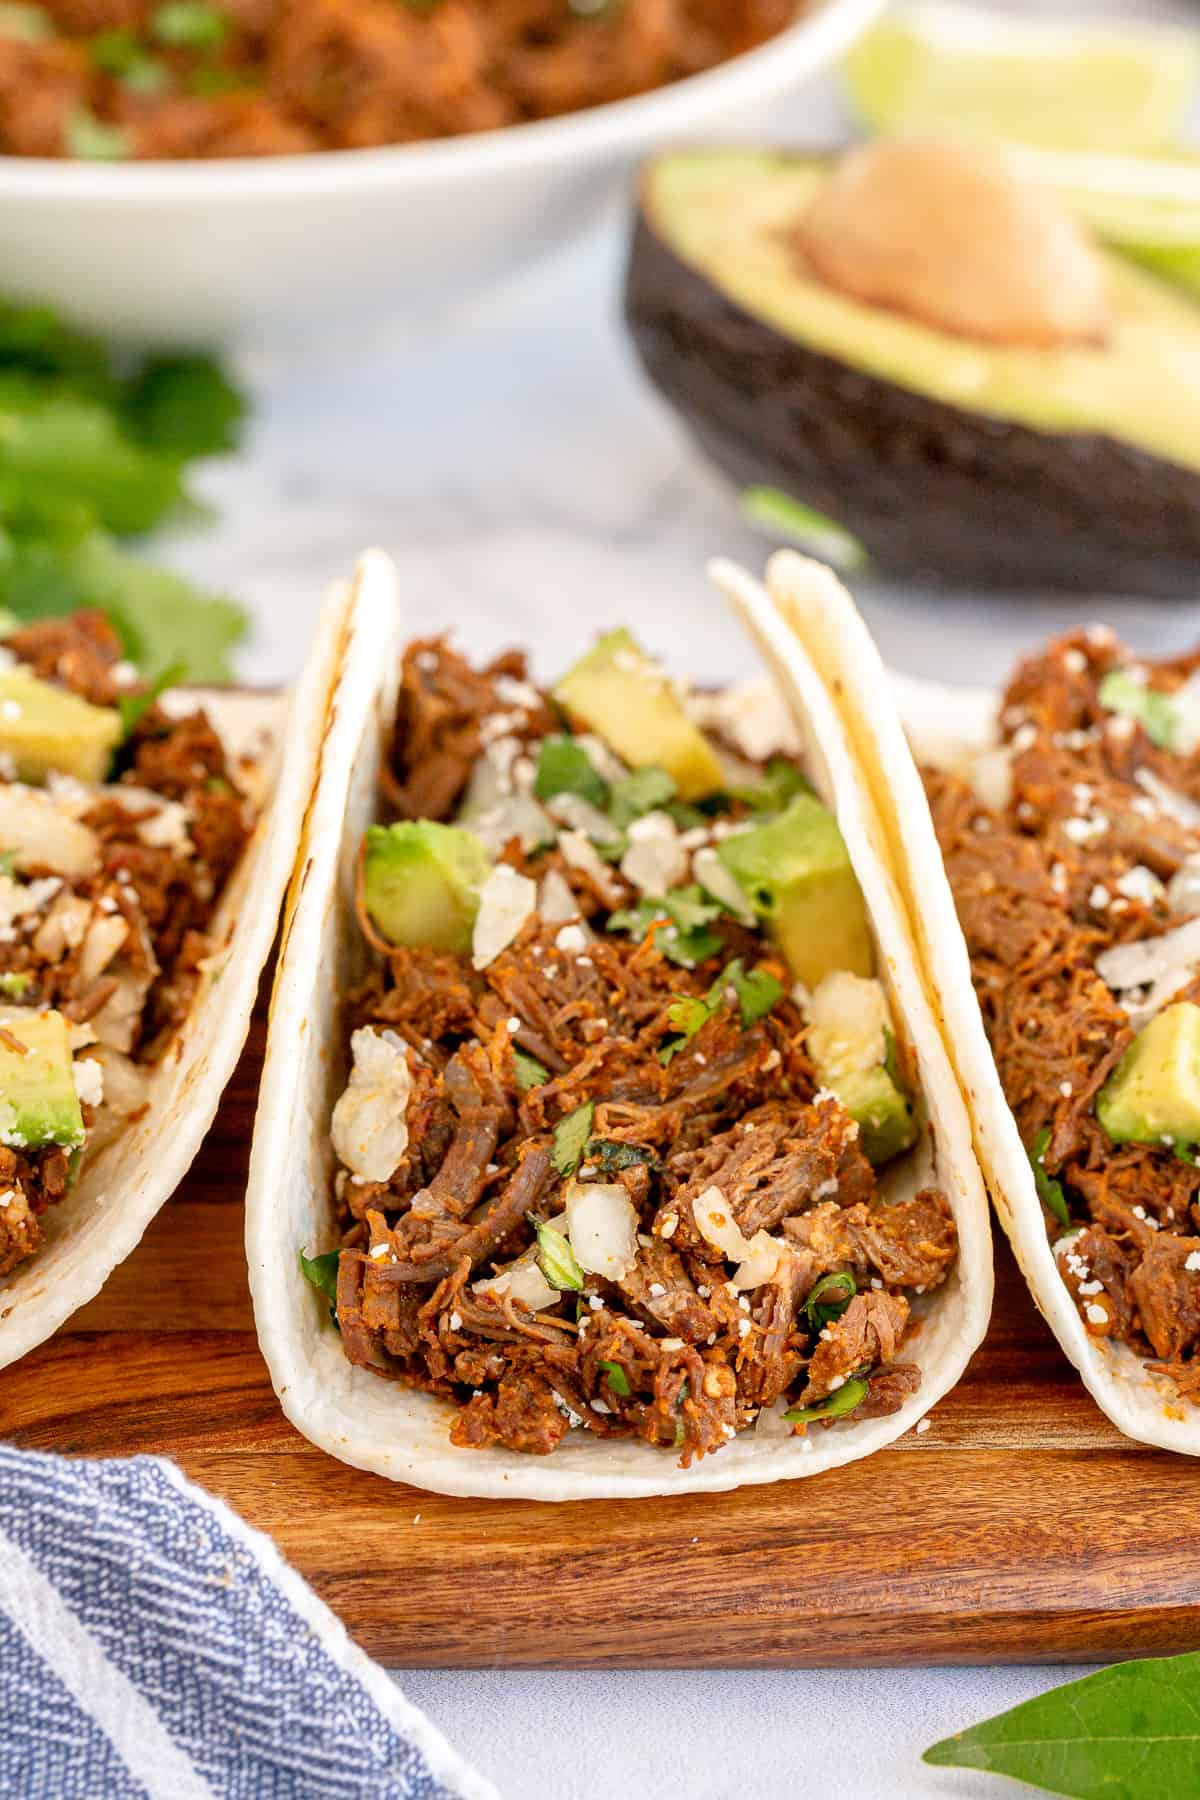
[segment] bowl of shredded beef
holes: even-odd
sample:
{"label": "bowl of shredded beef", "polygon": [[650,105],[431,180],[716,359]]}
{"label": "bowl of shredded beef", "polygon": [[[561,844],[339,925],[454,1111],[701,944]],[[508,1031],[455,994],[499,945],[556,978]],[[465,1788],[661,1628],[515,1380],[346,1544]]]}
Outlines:
{"label": "bowl of shredded beef", "polygon": [[6,287],[116,335],[164,342],[314,338],[337,345],[373,322],[421,324],[431,307],[470,297],[582,228],[640,156],[667,139],[759,115],[764,104],[834,61],[878,9],[881,0],[43,0],[0,6],[0,225],[6,248]]}

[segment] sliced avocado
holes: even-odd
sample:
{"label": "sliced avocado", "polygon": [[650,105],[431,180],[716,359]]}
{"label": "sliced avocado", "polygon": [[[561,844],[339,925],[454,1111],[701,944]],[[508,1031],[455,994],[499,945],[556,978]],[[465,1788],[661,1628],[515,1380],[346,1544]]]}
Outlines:
{"label": "sliced avocado", "polygon": [[76,1089],[65,1021],[61,1013],[2,1005],[0,1017],[0,1142],[17,1149],[34,1149],[51,1146],[73,1149],[83,1145],[85,1132]]}
{"label": "sliced avocado", "polygon": [[38,679],[26,668],[19,666],[0,671],[0,754],[12,758],[18,779],[27,783],[40,783],[55,771],[89,783],[103,782],[123,733],[117,709],[95,706],[69,691]]}
{"label": "sliced avocado", "polygon": [[404,821],[387,827],[369,826],[365,840],[363,895],[367,912],[380,934],[392,945],[429,948],[463,953],[470,949],[480,890],[491,868],[490,858],[480,841],[465,829],[424,821]]}
{"label": "sliced avocado", "polygon": [[589,728],[634,770],[656,765],[674,780],[679,798],[686,802],[702,798],[724,787],[724,774],[715,749],[689,717],[674,687],[658,665],[638,645],[629,631],[621,628],[607,633],[559,680],[553,695],[571,719]]}
{"label": "sliced avocado", "polygon": [[1200,1006],[1190,1002],[1177,1002],[1156,1015],[1139,1033],[1096,1098],[1096,1117],[1113,1143],[1135,1142],[1151,1144],[1193,1143],[1200,1139]]}
{"label": "sliced avocado", "polygon": [[863,898],[834,814],[812,795],[798,793],[779,817],[722,841],[717,854],[765,923],[796,978],[813,988],[832,970],[846,970],[865,977],[874,971],[874,955]]}
{"label": "sliced avocado", "polygon": [[910,1147],[916,1141],[917,1131],[911,1103],[884,1066],[877,1065],[869,1069],[845,1074],[831,1084],[832,1090],[859,1125],[861,1146],[872,1165],[881,1165]]}
{"label": "sliced avocado", "polygon": [[1200,549],[1200,312],[1189,298],[1120,254],[1101,249],[1112,327],[1104,341],[1051,349],[976,341],[835,290],[816,275],[797,246],[797,227],[830,174],[829,160],[731,148],[667,153],[646,168],[626,285],[625,314],[646,372],[739,491],[764,486],[796,497],[853,536],[878,568],[933,582],[1194,596]]}

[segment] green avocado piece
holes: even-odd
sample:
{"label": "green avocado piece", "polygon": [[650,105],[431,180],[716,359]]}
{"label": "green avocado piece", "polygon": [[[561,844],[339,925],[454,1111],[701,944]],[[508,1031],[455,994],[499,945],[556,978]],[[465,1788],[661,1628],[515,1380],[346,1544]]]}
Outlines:
{"label": "green avocado piece", "polygon": [[19,781],[40,783],[55,771],[89,783],[103,782],[123,733],[118,709],[93,705],[76,694],[35,677],[29,669],[19,666],[0,671],[0,755],[12,758]]}
{"label": "green avocado piece", "polygon": [[35,1149],[50,1146],[74,1149],[83,1145],[85,1132],[74,1078],[65,1020],[60,1013],[3,1005],[0,1014],[0,1112],[0,1142],[17,1149]]}
{"label": "green avocado piece", "polygon": [[491,868],[490,858],[480,841],[465,829],[427,821],[402,822],[385,827],[369,826],[365,839],[363,894],[367,912],[381,936],[393,945],[430,948],[461,953],[469,950],[481,888]]}
{"label": "green avocado piece", "polygon": [[1137,1036],[1096,1098],[1096,1117],[1113,1143],[1135,1142],[1151,1144],[1193,1143],[1200,1139],[1200,1005],[1184,1001],[1169,1006],[1151,1020]]}
{"label": "green avocado piece", "polygon": [[622,628],[607,633],[562,677],[553,694],[571,720],[595,732],[632,770],[653,766],[663,769],[674,781],[679,799],[687,802],[698,800],[725,787],[724,771],[714,748],[689,717],[677,692],[659,666],[641,649],[629,631]]}
{"label": "green avocado piece", "polygon": [[724,839],[717,848],[720,860],[742,888],[798,980],[813,988],[832,970],[845,970],[867,978],[874,973],[874,953],[861,891],[835,817],[817,798],[804,793],[794,796],[785,811],[766,823]]}
{"label": "green avocado piece", "polygon": [[1194,595],[1200,548],[1200,311],[1189,297],[1123,255],[1100,247],[1114,325],[1105,342],[1050,349],[971,340],[839,292],[820,280],[798,249],[796,228],[830,174],[828,159],[735,148],[665,153],[645,170],[625,292],[625,314],[645,371],[740,492],[763,486],[800,499],[852,536],[879,569],[952,583]]}
{"label": "green avocado piece", "polygon": [[831,1083],[831,1089],[860,1127],[860,1144],[869,1161],[877,1167],[911,1147],[916,1140],[917,1132],[911,1103],[883,1064],[849,1073]]}

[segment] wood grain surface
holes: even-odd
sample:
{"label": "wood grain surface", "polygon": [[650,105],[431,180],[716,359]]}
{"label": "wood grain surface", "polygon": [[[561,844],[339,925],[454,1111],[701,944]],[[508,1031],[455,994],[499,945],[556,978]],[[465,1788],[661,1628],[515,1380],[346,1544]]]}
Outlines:
{"label": "wood grain surface", "polygon": [[0,1435],[21,1446],[75,1455],[164,1454],[273,1538],[368,1651],[387,1663],[415,1665],[684,1665],[953,1663],[1099,1658],[1200,1648],[1200,1465],[1125,1442],[1094,1407],[1035,1312],[1002,1242],[994,1326],[961,1386],[932,1413],[930,1428],[861,1463],[814,1478],[725,1495],[561,1505],[452,1499],[424,1493],[345,1467],[309,1446],[281,1416],[255,1343],[242,1246],[242,1194],[264,1024],[260,1018],[213,1132],[185,1187],[151,1227],[139,1250],[56,1338],[0,1377]]}

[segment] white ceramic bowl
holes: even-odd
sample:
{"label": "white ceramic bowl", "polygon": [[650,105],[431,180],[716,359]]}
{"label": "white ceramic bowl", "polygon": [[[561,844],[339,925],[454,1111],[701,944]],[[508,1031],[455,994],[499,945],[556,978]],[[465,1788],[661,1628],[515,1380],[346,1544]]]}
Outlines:
{"label": "white ceramic bowl", "polygon": [[54,303],[79,323],[118,337],[168,344],[232,344],[262,348],[331,331],[343,340],[389,319],[416,318],[467,298],[559,243],[586,223],[638,158],[661,143],[752,122],[766,103],[834,62],[880,9],[883,0],[821,0],[813,11],[760,48],[703,74],[634,99],[545,122],[424,144],[293,157],[182,163],[103,164],[0,157],[0,286],[6,296]]}

